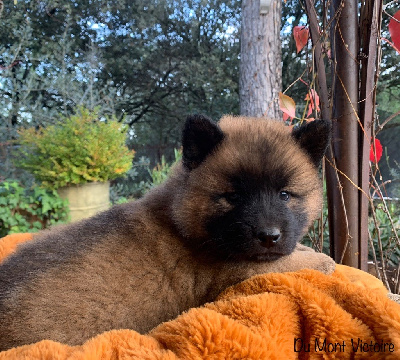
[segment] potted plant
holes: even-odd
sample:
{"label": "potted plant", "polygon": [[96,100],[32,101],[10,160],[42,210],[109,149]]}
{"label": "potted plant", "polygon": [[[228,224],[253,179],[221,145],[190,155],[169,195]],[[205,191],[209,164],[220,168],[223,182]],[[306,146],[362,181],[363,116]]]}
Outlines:
{"label": "potted plant", "polygon": [[134,152],[128,149],[125,143],[128,128],[120,123],[114,118],[99,119],[98,110],[89,110],[83,107],[79,107],[74,115],[60,119],[59,123],[38,130],[30,128],[19,131],[19,153],[17,165],[32,173],[45,187],[52,189],[57,189],[61,197],[69,200],[70,213],[71,221],[79,220],[109,207],[109,181],[123,175],[131,168]]}

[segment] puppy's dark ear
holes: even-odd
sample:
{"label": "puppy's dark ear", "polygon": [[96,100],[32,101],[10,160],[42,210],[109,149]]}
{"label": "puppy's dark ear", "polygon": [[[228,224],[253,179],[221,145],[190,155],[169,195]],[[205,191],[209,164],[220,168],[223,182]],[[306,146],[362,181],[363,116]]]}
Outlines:
{"label": "puppy's dark ear", "polygon": [[222,131],[217,124],[216,124],[210,119],[202,115],[192,115],[187,117],[183,130],[182,138],[183,154],[182,160],[185,167],[190,170],[195,168],[213,151],[222,140],[224,136]]}
{"label": "puppy's dark ear", "polygon": [[293,129],[292,135],[300,145],[308,154],[315,165],[318,167],[324,155],[328,145],[331,138],[331,121],[325,120],[316,120],[306,123]]}

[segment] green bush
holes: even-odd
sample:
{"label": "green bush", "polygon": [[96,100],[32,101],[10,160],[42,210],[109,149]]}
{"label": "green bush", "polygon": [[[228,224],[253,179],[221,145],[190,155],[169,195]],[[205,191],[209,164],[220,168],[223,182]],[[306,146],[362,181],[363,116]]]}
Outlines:
{"label": "green bush", "polygon": [[[394,202],[388,202],[388,211],[393,221],[394,228],[393,228],[387,213],[384,211],[384,207],[382,203],[375,206],[375,215],[378,227],[378,230],[371,216],[369,219],[369,229],[378,259],[381,260],[379,253],[380,246],[379,245],[379,237],[382,244],[383,256],[390,266],[396,266],[399,264],[400,254],[400,248],[395,236],[394,230],[400,238],[400,212],[396,205],[399,206]],[[373,259],[372,253],[372,249],[369,249],[369,255],[370,259]]]}
{"label": "green bush", "polygon": [[143,156],[139,158],[134,160],[132,168],[126,173],[124,177],[121,177],[111,182],[110,191],[110,199],[113,204],[117,204],[123,202],[127,202],[141,197],[150,187],[150,180],[149,167],[150,159]]}
{"label": "green bush", "polygon": [[180,150],[174,149],[175,161],[171,164],[167,163],[165,159],[164,154],[161,158],[161,164],[159,163],[151,170],[149,170],[150,175],[152,179],[152,183],[151,186],[155,186],[160,184],[165,181],[173,165],[177,163],[182,157],[182,151]]}
{"label": "green bush", "polygon": [[125,144],[127,128],[119,123],[113,118],[107,118],[105,122],[99,120],[98,111],[89,111],[81,106],[75,115],[62,119],[57,125],[49,126],[38,131],[32,128],[25,129],[19,132],[20,147],[18,153],[16,165],[31,172],[45,187],[53,189],[73,184],[79,184],[98,181],[102,182],[114,179],[125,173],[131,168],[134,152],[129,150]]}
{"label": "green bush", "polygon": [[[379,240],[381,240],[383,255],[386,262],[391,266],[398,266],[400,258],[400,247],[398,243],[394,232],[396,231],[397,236],[400,237],[400,212],[399,203],[395,201],[387,201],[388,208],[388,212],[393,221],[394,229],[387,214],[382,203],[376,203],[374,210],[377,223],[373,222],[372,209],[370,209],[369,224],[368,224],[374,248],[373,250],[369,243],[369,260],[373,260],[373,252],[374,250],[379,262],[381,259]],[[320,252],[320,247],[321,239],[320,226],[321,222],[324,224],[323,243],[322,249],[324,253],[329,254],[329,231],[327,218],[328,216],[328,212],[326,202],[323,208],[322,219],[317,219],[302,240],[303,244],[314,248]]]}
{"label": "green bush", "polygon": [[395,160],[394,159],[395,167],[391,168],[390,169],[390,173],[393,179],[392,178],[392,183],[395,187],[394,190],[394,194],[396,197],[400,197],[400,164]]}
{"label": "green bush", "polygon": [[34,232],[54,224],[62,223],[68,221],[68,206],[67,201],[61,199],[55,190],[47,190],[43,188],[37,187],[30,189],[25,189],[16,181],[11,180],[0,183],[0,237],[13,233],[26,232]]}
{"label": "green bush", "polygon": [[[123,178],[120,178],[111,184],[110,193],[110,197],[113,204],[124,203],[135,199],[144,195],[149,189],[162,183],[168,176],[172,168],[182,157],[182,150],[174,149],[175,160],[171,163],[167,163],[164,154],[161,158],[161,163],[159,163],[152,169],[149,168],[149,158],[141,157],[138,161],[133,163],[133,168],[127,172],[127,176]],[[144,169],[147,173],[142,173]],[[147,177],[142,176],[147,174]]]}

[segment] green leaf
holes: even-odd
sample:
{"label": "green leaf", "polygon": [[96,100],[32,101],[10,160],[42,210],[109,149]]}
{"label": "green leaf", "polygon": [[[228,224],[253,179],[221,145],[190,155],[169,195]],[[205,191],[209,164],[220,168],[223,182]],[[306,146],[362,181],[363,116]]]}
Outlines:
{"label": "green leaf", "polygon": [[15,191],[8,193],[7,197],[0,197],[1,206],[0,207],[0,236],[4,236],[12,232],[26,232],[40,230],[42,226],[41,222],[49,221],[51,217],[58,217],[51,223],[54,224],[67,221],[66,211],[67,207],[66,202],[59,197],[56,191],[48,191],[42,188],[34,187],[33,190],[24,188],[17,183],[6,181],[0,184],[0,189],[13,188]]}
{"label": "green leaf", "polygon": [[32,225],[34,229],[38,229],[38,230],[42,229],[42,224],[40,222],[36,221],[32,223]]}
{"label": "green leaf", "polygon": [[47,201],[43,201],[42,204],[42,213],[44,214],[51,210],[52,207],[50,205]]}

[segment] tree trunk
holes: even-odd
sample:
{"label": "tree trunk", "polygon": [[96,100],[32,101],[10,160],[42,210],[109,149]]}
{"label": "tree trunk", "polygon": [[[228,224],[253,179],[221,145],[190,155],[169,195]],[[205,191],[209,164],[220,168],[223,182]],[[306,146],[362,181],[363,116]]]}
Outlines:
{"label": "tree trunk", "polygon": [[241,50],[240,80],[239,86],[240,90],[240,111],[242,115],[262,117],[263,116],[279,119],[281,115],[279,108],[278,96],[282,86],[281,63],[281,45],[280,36],[281,14],[281,0],[272,1],[271,5],[268,12],[264,14],[260,14],[260,0],[242,0]]}
{"label": "tree trunk", "polygon": [[[329,199],[335,203],[335,211],[331,213],[330,232],[333,237],[334,250],[332,255],[337,262],[358,268],[360,267],[359,220],[359,209],[358,192],[359,176],[358,169],[359,161],[358,157],[359,153],[358,143],[359,129],[358,118],[359,78],[358,73],[359,69],[358,60],[359,43],[358,38],[358,0],[332,0],[332,14],[338,14],[337,20],[332,24],[332,52],[334,61],[333,70],[333,97],[333,154],[336,166],[340,171],[338,175],[343,196]],[[337,181],[328,176],[328,187],[337,186]]]}

